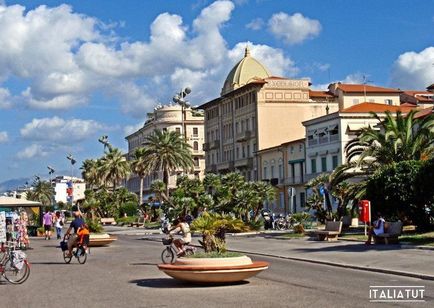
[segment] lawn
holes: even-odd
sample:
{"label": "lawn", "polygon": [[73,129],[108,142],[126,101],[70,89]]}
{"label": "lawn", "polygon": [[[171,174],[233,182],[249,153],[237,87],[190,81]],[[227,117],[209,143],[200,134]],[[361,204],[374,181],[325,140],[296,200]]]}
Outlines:
{"label": "lawn", "polygon": [[[407,243],[415,245],[421,245],[434,246],[434,232],[426,232],[428,233],[410,234],[405,234],[399,237],[400,242],[403,243]],[[366,241],[368,237],[363,234],[341,234],[338,238],[353,240]]]}

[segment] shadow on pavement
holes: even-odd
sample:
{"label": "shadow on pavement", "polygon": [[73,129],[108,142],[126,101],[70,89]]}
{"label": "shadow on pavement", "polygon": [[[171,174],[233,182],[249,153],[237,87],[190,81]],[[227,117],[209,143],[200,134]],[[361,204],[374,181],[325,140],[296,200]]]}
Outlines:
{"label": "shadow on pavement", "polygon": [[326,246],[316,247],[295,248],[292,250],[299,252],[320,252],[318,251],[325,252],[355,252],[378,251],[388,251],[405,249],[398,244],[394,245],[390,244],[391,245],[366,245],[363,243],[357,244],[335,245],[331,242],[329,247],[327,242],[325,245]]}
{"label": "shadow on pavement", "polygon": [[70,265],[63,262],[30,262],[30,265]]}
{"label": "shadow on pavement", "polygon": [[178,281],[174,279],[168,278],[151,278],[147,279],[141,279],[129,281],[130,283],[134,283],[141,287],[160,288],[199,288],[220,287],[224,287],[240,285],[244,285],[250,283],[247,281],[243,281],[235,283],[225,284],[193,284],[191,283]]}

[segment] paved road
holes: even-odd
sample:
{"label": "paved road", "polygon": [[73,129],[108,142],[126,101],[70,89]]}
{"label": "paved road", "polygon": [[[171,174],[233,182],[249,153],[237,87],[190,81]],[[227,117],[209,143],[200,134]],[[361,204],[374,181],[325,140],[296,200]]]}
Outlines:
{"label": "paved road", "polygon": [[193,286],[175,281],[158,271],[155,264],[159,262],[159,256],[163,246],[159,243],[140,240],[139,236],[119,236],[119,240],[110,247],[93,249],[86,265],[80,265],[74,260],[72,264],[64,264],[59,249],[55,248],[57,242],[38,239],[33,240],[34,250],[27,252],[32,263],[32,272],[30,278],[22,285],[16,286],[7,284],[3,281],[0,285],[0,307],[176,307],[334,307],[338,306],[347,307],[385,307],[385,305],[369,303],[369,285],[423,285],[426,289],[426,298],[428,302],[414,305],[407,304],[407,307],[419,307],[432,306],[434,299],[434,282],[404,277],[351,270],[274,258],[260,258],[271,263],[270,269],[244,283],[228,286],[219,286],[209,287]]}

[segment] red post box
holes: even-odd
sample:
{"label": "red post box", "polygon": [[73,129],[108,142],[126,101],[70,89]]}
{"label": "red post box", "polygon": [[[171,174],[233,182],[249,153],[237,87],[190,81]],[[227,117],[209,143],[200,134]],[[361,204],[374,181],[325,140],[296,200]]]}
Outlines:
{"label": "red post box", "polygon": [[361,200],[358,205],[359,207],[359,220],[366,223],[371,221],[371,217],[370,205],[370,201],[368,200]]}

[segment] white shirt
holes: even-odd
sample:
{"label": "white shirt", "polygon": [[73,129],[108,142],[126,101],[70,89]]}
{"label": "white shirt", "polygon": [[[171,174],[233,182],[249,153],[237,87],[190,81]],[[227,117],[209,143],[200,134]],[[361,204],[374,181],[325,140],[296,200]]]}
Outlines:
{"label": "white shirt", "polygon": [[385,220],[382,218],[381,218],[377,220],[375,224],[378,224],[378,227],[373,229],[375,230],[374,231],[375,235],[382,234],[384,233],[384,226]]}

